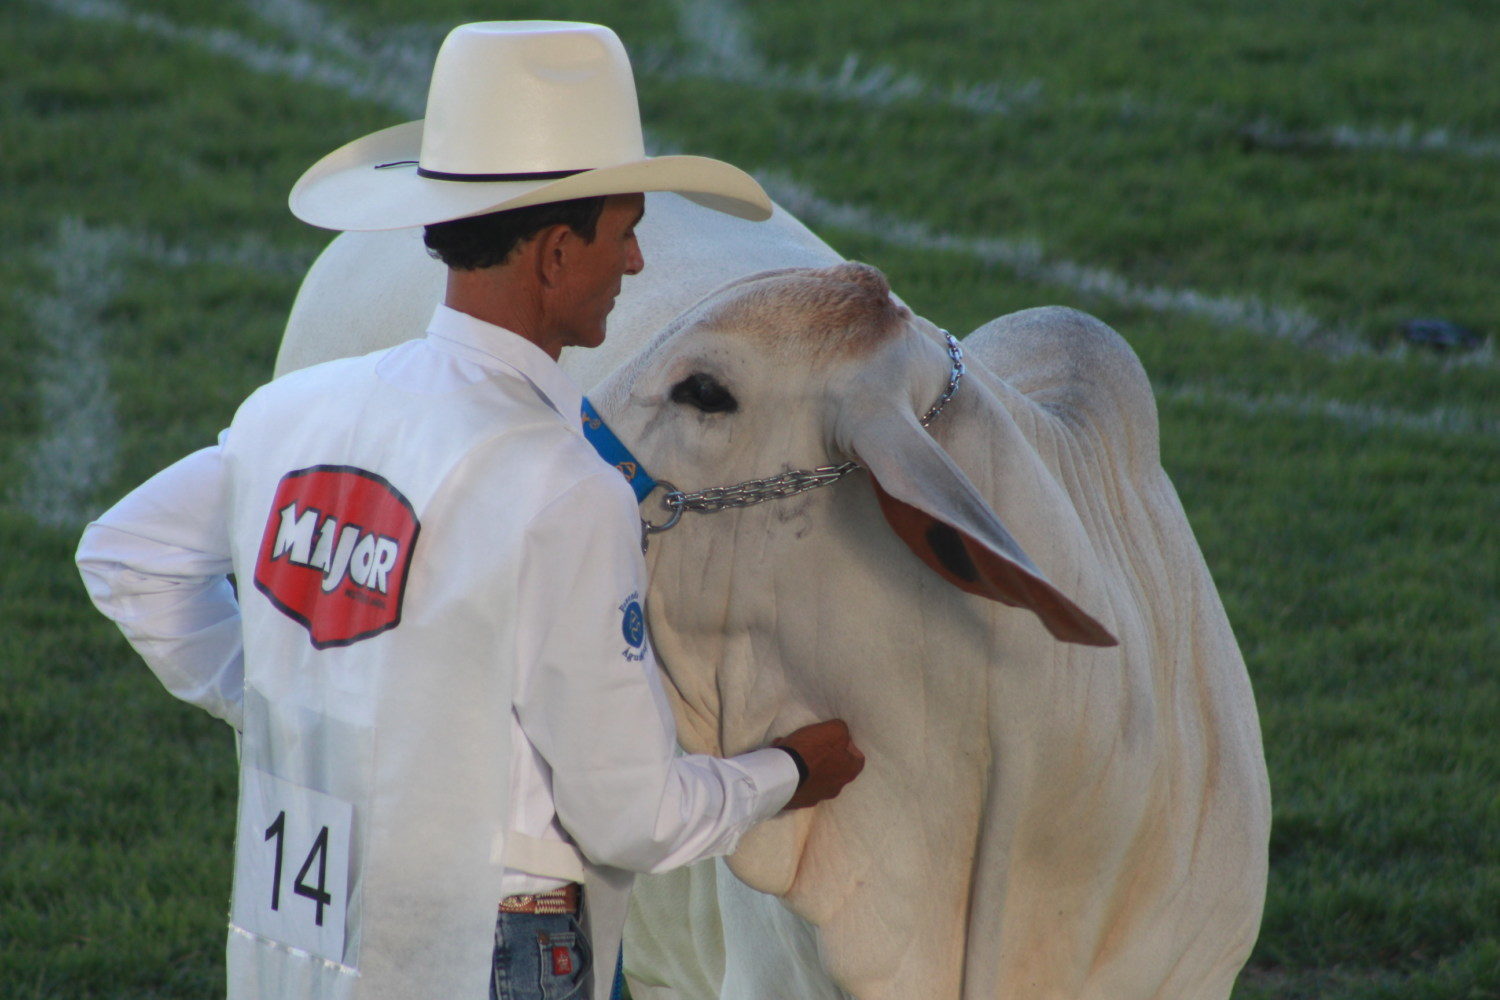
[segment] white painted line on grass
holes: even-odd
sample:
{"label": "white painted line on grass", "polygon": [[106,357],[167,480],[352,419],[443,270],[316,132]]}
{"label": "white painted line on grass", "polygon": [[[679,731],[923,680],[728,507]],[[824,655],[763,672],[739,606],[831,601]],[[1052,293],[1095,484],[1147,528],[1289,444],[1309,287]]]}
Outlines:
{"label": "white painted line on grass", "polygon": [[9,499],[45,527],[82,527],[90,512],[85,505],[116,470],[119,450],[119,432],[104,346],[104,310],[124,285],[119,259],[124,239],[114,231],[90,229],[74,219],[59,223],[53,242],[39,252],[42,261],[53,276],[54,288],[26,302],[39,350],[36,373],[43,434],[26,455],[24,477]]}
{"label": "white painted line on grass", "polygon": [[1019,106],[1036,102],[1041,94],[1041,81],[1031,80],[1008,84],[995,82],[938,86],[884,65],[863,66],[858,55],[850,52],[834,74],[767,64],[754,47],[741,12],[728,0],[676,0],[679,34],[693,49],[686,60],[675,60],[657,53],[647,53],[641,64],[641,71],[667,77],[718,79],[763,90],[786,91],[880,106],[909,101],[942,104],[982,114],[1010,114]]}
{"label": "white painted line on grass", "polygon": [[231,242],[206,245],[170,243],[157,235],[138,232],[124,232],[118,236],[121,248],[161,266],[180,268],[205,264],[232,267],[261,273],[300,276],[306,273],[317,252],[284,250],[273,245],[257,234],[245,234]]}
{"label": "white painted line on grass", "polygon": [[386,105],[414,117],[424,112],[426,84],[433,60],[446,31],[442,28],[421,26],[385,31],[376,36],[364,37],[333,19],[325,9],[310,0],[255,0],[247,5],[254,14],[281,31],[289,42],[299,45],[311,40],[324,50],[347,61],[352,69],[365,71],[373,64],[387,81]]}
{"label": "white painted line on grass", "polygon": [[815,70],[768,66],[762,68],[696,54],[686,60],[675,60],[649,51],[641,61],[641,73],[668,79],[712,79],[751,87],[758,90],[792,92],[880,107],[906,102],[946,105],[982,114],[1008,115],[1023,105],[1036,103],[1042,91],[1038,80],[1006,85],[994,82],[940,87],[882,65],[865,68],[856,54],[847,55],[837,72],[829,75]]}
{"label": "white painted line on grass", "polygon": [[322,7],[306,0],[254,0],[243,5],[252,13],[267,23],[280,29],[289,41],[315,41],[320,48],[353,59],[369,58],[372,48],[361,40],[346,26],[332,19]]}
{"label": "white painted line on grass", "polygon": [[1328,419],[1357,430],[1364,430],[1435,434],[1441,436],[1469,435],[1500,438],[1500,420],[1478,416],[1462,408],[1441,408],[1419,413],[1364,404],[1350,403],[1313,396],[1286,394],[1251,394],[1204,384],[1187,383],[1173,386],[1155,387],[1154,392],[1159,401],[1178,402],[1205,408],[1227,407],[1248,416],[1285,415],[1301,418]]}
{"label": "white painted line on grass", "polygon": [[1500,139],[1470,136],[1447,127],[1422,128],[1409,122],[1393,128],[1340,124],[1309,130],[1291,130],[1264,119],[1239,128],[1240,135],[1271,148],[1300,149],[1328,148],[1355,151],[1389,151],[1408,154],[1447,153],[1474,159],[1500,159]]}
{"label": "white painted line on grass", "polygon": [[32,0],[60,13],[77,18],[123,24],[143,33],[168,40],[188,43],[213,53],[231,57],[260,72],[277,74],[296,80],[321,84],[356,98],[369,100],[394,108],[411,117],[420,117],[425,95],[413,93],[409,78],[388,76],[380,66],[350,67],[333,64],[318,54],[300,46],[287,50],[272,47],[228,29],[183,26],[159,15],[137,11],[114,0]]}
{"label": "white painted line on grass", "polygon": [[749,38],[742,16],[730,0],[674,0],[680,35],[694,48],[696,59],[706,65],[718,64],[739,71],[753,71],[763,68],[763,62]]}

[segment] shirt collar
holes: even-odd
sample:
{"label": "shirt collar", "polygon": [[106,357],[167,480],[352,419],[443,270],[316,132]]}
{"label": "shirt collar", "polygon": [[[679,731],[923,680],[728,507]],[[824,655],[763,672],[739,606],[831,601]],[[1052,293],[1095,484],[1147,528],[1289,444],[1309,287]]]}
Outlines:
{"label": "shirt collar", "polygon": [[447,351],[464,357],[486,368],[502,367],[510,370],[529,383],[574,431],[581,434],[581,416],[582,392],[562,368],[540,347],[512,331],[439,304],[428,326],[428,338]]}

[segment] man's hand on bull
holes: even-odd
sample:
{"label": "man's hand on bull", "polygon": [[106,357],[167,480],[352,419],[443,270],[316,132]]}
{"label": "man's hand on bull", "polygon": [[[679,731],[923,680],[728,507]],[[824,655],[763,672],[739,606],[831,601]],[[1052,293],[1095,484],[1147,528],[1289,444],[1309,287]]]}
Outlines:
{"label": "man's hand on bull", "polygon": [[809,725],[772,741],[772,745],[789,752],[798,766],[800,779],[796,790],[784,809],[803,808],[834,797],[861,772],[865,763],[864,756],[851,740],[848,727],[844,721],[835,719]]}

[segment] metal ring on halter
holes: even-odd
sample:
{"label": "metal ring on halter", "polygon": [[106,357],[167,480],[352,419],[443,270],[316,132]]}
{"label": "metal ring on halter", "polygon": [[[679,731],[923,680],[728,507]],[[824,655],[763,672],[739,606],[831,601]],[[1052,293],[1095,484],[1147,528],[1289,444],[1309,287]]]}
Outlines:
{"label": "metal ring on halter", "polygon": [[670,498],[681,493],[675,485],[666,480],[658,479],[655,487],[663,488],[667,491],[662,500],[662,505],[670,511],[670,517],[664,523],[656,524],[642,518],[642,526],[647,535],[663,532],[675,526],[678,522],[682,515],[683,507],[679,504],[675,506],[669,502]]}

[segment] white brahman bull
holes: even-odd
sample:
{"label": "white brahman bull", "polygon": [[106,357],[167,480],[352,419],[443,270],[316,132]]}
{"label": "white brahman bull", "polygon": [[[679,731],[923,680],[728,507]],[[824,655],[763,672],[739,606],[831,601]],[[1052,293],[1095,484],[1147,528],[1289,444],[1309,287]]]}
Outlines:
{"label": "white brahman bull", "polygon": [[[878,271],[846,263],[784,212],[759,227],[716,215],[674,196],[652,196],[641,237],[648,268],[626,284],[605,345],[585,367],[564,359],[585,386],[626,353],[635,355],[590,392],[602,414],[652,472],[688,491],[855,459],[865,467],[832,486],[740,510],[690,515],[651,544],[651,625],[686,748],[733,754],[816,718],[846,717],[869,761],[864,775],[836,800],[763,823],[728,862],[641,881],[625,952],[636,1000],[828,998],[1068,998],[1190,1000],[1225,997],[1257,934],[1265,886],[1269,798],[1256,711],[1240,654],[1195,541],[1158,457],[1156,415],[1148,383],[1133,353],[1109,327],[1070,309],[1037,309],[997,319],[965,339],[969,373],[928,432],[916,420],[943,391],[951,368],[940,334],[893,299]],[[309,274],[290,323],[277,369],[387,345],[420,330],[443,281],[412,234],[341,235]],[[1120,641],[1108,649],[1060,641],[1053,633],[1096,642],[1090,616]],[[1028,574],[1024,549],[1050,584]]]}

